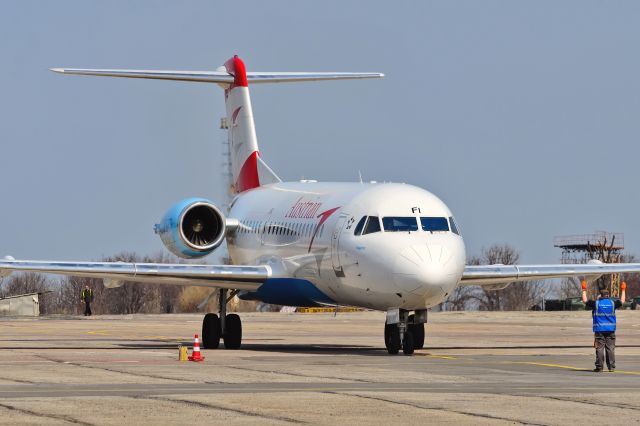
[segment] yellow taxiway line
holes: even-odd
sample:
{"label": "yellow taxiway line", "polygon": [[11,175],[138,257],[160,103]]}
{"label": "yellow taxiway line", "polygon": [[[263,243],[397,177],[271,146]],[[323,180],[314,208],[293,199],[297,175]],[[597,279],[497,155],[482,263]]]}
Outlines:
{"label": "yellow taxiway line", "polygon": [[[505,361],[505,363],[514,364],[518,364],[540,366],[544,367],[565,369],[576,371],[591,371],[591,369],[566,365],[546,363],[533,362],[521,361]],[[640,372],[616,370],[612,373],[617,374],[640,375]]]}

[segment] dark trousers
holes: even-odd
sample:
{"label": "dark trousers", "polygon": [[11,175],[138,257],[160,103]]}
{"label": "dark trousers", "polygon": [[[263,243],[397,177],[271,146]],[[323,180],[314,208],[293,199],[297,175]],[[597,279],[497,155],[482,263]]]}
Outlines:
{"label": "dark trousers", "polygon": [[606,363],[608,368],[611,369],[615,368],[615,341],[616,339],[615,332],[595,332],[595,342],[596,358],[595,365],[597,369],[603,369],[605,358],[605,352],[606,354]]}
{"label": "dark trousers", "polygon": [[92,314],[90,306],[90,301],[85,301],[85,310],[84,315],[87,316],[91,316]]}

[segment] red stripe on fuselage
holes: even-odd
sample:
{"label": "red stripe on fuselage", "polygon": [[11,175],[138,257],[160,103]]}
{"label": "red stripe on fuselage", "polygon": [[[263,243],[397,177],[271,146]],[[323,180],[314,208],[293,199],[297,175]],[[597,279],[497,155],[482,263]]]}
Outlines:
{"label": "red stripe on fuselage", "polygon": [[248,87],[248,82],[246,74],[246,70],[245,65],[241,59],[236,55],[227,61],[224,65],[228,73],[234,76],[234,82],[231,86],[231,89],[237,86],[244,87]]}
{"label": "red stripe on fuselage", "polygon": [[235,185],[236,192],[241,192],[261,186],[260,185],[257,166],[257,159],[259,155],[259,151],[254,151],[246,160],[242,167],[238,176],[238,179]]}
{"label": "red stripe on fuselage", "polygon": [[321,213],[317,216],[320,220],[316,227],[315,228],[309,245],[308,252],[310,252],[314,241],[317,234],[320,228],[329,218],[333,213],[339,209],[340,209],[340,207],[336,207]]}

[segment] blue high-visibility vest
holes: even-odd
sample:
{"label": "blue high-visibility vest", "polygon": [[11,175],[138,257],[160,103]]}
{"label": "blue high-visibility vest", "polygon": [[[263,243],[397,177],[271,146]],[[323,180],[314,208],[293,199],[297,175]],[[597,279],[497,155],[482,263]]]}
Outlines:
{"label": "blue high-visibility vest", "polygon": [[611,299],[608,298],[604,299],[599,299],[595,301],[595,307],[592,313],[593,321],[593,332],[612,332],[616,331],[616,318],[614,302]]}

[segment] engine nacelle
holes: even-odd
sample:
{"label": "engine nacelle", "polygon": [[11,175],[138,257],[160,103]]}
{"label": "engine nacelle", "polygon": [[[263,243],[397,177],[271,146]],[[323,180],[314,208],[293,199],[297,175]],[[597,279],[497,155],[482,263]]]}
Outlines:
{"label": "engine nacelle", "polygon": [[166,247],[174,254],[183,258],[199,258],[207,255],[221,245],[224,240],[227,229],[226,218],[218,208],[210,201],[200,198],[189,198],[179,202],[169,209],[162,219],[160,223],[155,226],[155,231],[160,237]]}

